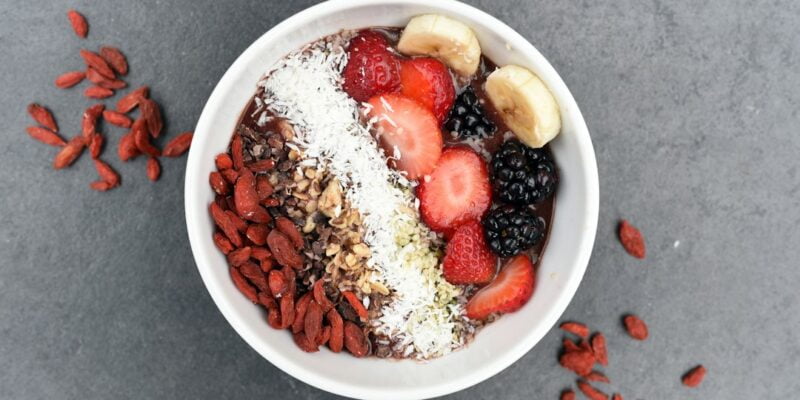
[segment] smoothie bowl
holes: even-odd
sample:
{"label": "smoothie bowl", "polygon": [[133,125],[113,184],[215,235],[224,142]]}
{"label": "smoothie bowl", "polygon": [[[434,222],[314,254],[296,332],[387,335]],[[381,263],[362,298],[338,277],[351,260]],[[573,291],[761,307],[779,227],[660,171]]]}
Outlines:
{"label": "smoothie bowl", "polygon": [[589,135],[577,105],[559,76],[530,43],[501,22],[480,11],[457,2],[403,1],[326,2],[294,15],[262,36],[237,59],[216,87],[200,117],[188,162],[185,198],[188,231],[195,259],[206,287],[227,320],[252,347],[280,369],[309,384],[345,396],[368,398],[421,398],[446,394],[473,385],[499,372],[526,353],[555,323],[576,291],[592,250],[598,211],[597,169]]}

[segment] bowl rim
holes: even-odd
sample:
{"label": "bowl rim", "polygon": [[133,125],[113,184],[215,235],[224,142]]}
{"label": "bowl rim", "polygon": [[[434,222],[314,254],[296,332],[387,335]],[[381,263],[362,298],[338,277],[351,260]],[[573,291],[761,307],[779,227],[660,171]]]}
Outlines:
{"label": "bowl rim", "polygon": [[[195,218],[199,212],[208,212],[193,197],[197,180],[192,180],[203,162],[208,162],[197,152],[190,151],[187,161],[184,196],[187,230],[194,259],[204,284],[216,305],[227,321],[246,343],[268,361],[286,373],[312,386],[332,393],[355,398],[426,398],[445,395],[473,386],[502,371],[527,353],[555,324],[571,301],[583,277],[594,245],[599,211],[599,180],[595,154],[586,124],[574,98],[558,73],[530,42],[506,24],[482,10],[455,0],[435,3],[436,7],[485,20],[490,29],[522,51],[542,60],[541,67],[556,79],[547,80],[548,86],[556,85],[564,94],[560,102],[561,109],[570,108],[569,117],[573,124],[583,173],[586,177],[585,195],[587,208],[584,212],[585,221],[581,237],[576,240],[577,258],[577,270],[566,283],[551,309],[541,317],[548,329],[529,333],[501,357],[497,358],[468,374],[435,385],[397,390],[393,388],[381,389],[366,388],[338,381],[310,371],[295,361],[278,353],[272,353],[261,347],[261,341],[243,322],[240,315],[232,310],[236,307],[223,295],[223,288],[207,270],[210,263],[201,256],[199,249],[211,238],[200,238],[196,225],[202,223]],[[349,8],[391,4],[431,6],[430,0],[328,0],[305,9],[280,22],[258,38],[232,63],[215,87],[202,110],[195,132],[194,140],[204,140],[211,130],[213,109],[219,108],[223,95],[234,83],[237,75],[250,64],[258,60],[258,49],[268,42],[294,28],[313,21],[322,16],[340,12]]]}

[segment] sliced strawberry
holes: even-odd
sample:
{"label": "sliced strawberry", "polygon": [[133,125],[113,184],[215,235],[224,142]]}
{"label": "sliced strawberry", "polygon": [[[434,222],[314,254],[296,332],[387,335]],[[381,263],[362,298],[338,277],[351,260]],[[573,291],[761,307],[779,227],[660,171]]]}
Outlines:
{"label": "sliced strawberry", "polygon": [[485,318],[494,313],[506,313],[516,311],[529,301],[532,295],[535,281],[535,275],[532,263],[527,255],[521,254],[510,259],[502,269],[494,281],[474,294],[466,306],[466,314],[468,318],[480,320]]}
{"label": "sliced strawberry", "polygon": [[479,221],[474,220],[465,223],[455,230],[447,245],[443,262],[443,273],[446,280],[453,284],[481,284],[488,283],[495,274],[497,258],[489,249],[484,238],[483,227]]}
{"label": "sliced strawberry", "polygon": [[452,78],[446,66],[441,62],[432,58],[415,58],[401,62],[400,74],[401,86],[401,93],[415,100],[433,112],[440,124],[444,122],[454,102],[455,96],[455,90]]}
{"label": "sliced strawberry", "polygon": [[488,209],[491,203],[492,192],[486,165],[483,159],[471,149],[464,147],[455,147],[444,150],[433,172],[423,180],[417,189],[417,195],[420,200],[420,210],[422,218],[427,225],[435,231],[447,234],[466,221],[480,219]]}
{"label": "sliced strawberry", "polygon": [[385,152],[390,159],[390,166],[406,172],[408,178],[414,180],[432,172],[442,153],[443,140],[439,124],[431,112],[413,100],[400,94],[386,94],[374,97],[369,100],[371,107],[369,114],[370,118],[376,117],[376,136]]}
{"label": "sliced strawberry", "polygon": [[375,95],[394,92],[400,89],[399,62],[396,56],[388,50],[389,45],[384,36],[378,32],[369,30],[364,30],[350,40],[347,50],[348,61],[342,73],[343,79],[343,88],[351,97],[360,102],[366,101]]}

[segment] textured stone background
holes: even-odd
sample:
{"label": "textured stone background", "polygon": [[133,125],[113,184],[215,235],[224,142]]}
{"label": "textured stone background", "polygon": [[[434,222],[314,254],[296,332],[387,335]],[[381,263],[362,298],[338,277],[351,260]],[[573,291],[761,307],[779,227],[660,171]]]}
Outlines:
{"label": "textured stone background", "polygon": [[[800,177],[798,173],[800,109],[800,1],[701,1],[469,1],[508,23],[536,45],[561,74],[581,106],[595,143],[601,182],[601,214],[595,250],[586,277],[564,317],[583,321],[607,333],[613,362],[606,372],[627,399],[727,399],[796,398],[800,390],[800,295]],[[103,195],[87,190],[95,172],[86,155],[70,169],[56,172],[49,167],[55,150],[27,138],[25,104],[39,100],[53,109],[65,134],[78,132],[80,111],[90,103],[74,91],[57,91],[50,82],[61,72],[82,67],[76,50],[106,43],[121,46],[131,63],[130,84],[151,84],[153,96],[165,106],[169,135],[192,128],[213,86],[240,52],[277,22],[314,3],[258,0],[34,1],[0,1],[2,107],[0,233],[0,399],[205,398],[332,398],[280,372],[248,347],[225,322],[202,285],[189,249],[183,214],[182,181],[185,159],[165,159],[163,179],[153,185],[144,178],[144,159],[122,165],[110,151],[107,159],[123,174],[123,187]],[[523,358],[502,373],[450,398],[554,399],[573,377],[556,366],[556,352],[562,334],[554,330]],[[625,255],[615,239],[615,223],[621,216],[632,220],[647,236],[650,257],[643,263]],[[652,339],[640,344],[624,337],[618,317],[634,311],[650,323]],[[88,41],[72,36],[63,13],[70,6],[85,12],[92,26]],[[683,389],[678,377],[699,361],[710,369],[706,382],[696,390]],[[114,144],[121,130],[108,128]]]}

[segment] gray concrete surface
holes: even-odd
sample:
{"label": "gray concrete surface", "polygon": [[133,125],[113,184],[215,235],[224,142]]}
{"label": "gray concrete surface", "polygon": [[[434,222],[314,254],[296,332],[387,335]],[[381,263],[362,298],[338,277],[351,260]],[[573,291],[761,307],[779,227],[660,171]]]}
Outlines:
{"label": "gray concrete surface", "polygon": [[[614,383],[601,388],[624,393],[626,399],[796,399],[800,390],[800,228],[800,131],[800,1],[686,1],[471,1],[506,22],[534,43],[563,76],[584,112],[597,152],[601,184],[601,214],[595,249],[585,279],[565,315],[607,333],[612,363],[605,371]],[[234,333],[213,304],[196,272],[184,227],[182,185],[185,158],[163,161],[164,175],[155,185],[145,180],[143,159],[122,165],[111,151],[106,158],[123,174],[123,187],[103,195],[87,190],[95,172],[87,155],[66,171],[53,171],[50,166],[55,150],[27,138],[25,105],[35,100],[52,107],[65,134],[78,133],[81,110],[90,103],[75,90],[57,91],[50,82],[61,72],[82,67],[76,50],[108,43],[122,47],[131,63],[130,83],[151,85],[153,96],[164,105],[169,135],[192,128],[210,91],[235,57],[263,32],[314,1],[213,0],[81,1],[0,1],[0,80],[2,84],[0,171],[0,399],[300,398],[317,399],[334,397],[287,376],[255,353]],[[449,397],[455,399],[553,399],[573,382],[572,375],[557,367],[556,356],[562,334],[554,330],[516,364],[489,380]],[[616,220],[627,217],[647,234],[649,258],[641,262],[625,255],[615,239]],[[641,344],[624,337],[619,316],[634,311],[650,323],[651,339]],[[85,12],[92,26],[88,41],[72,36],[63,13],[70,6]],[[702,387],[691,391],[680,386],[680,374],[699,362],[710,370]],[[122,130],[105,128],[115,144]]]}

